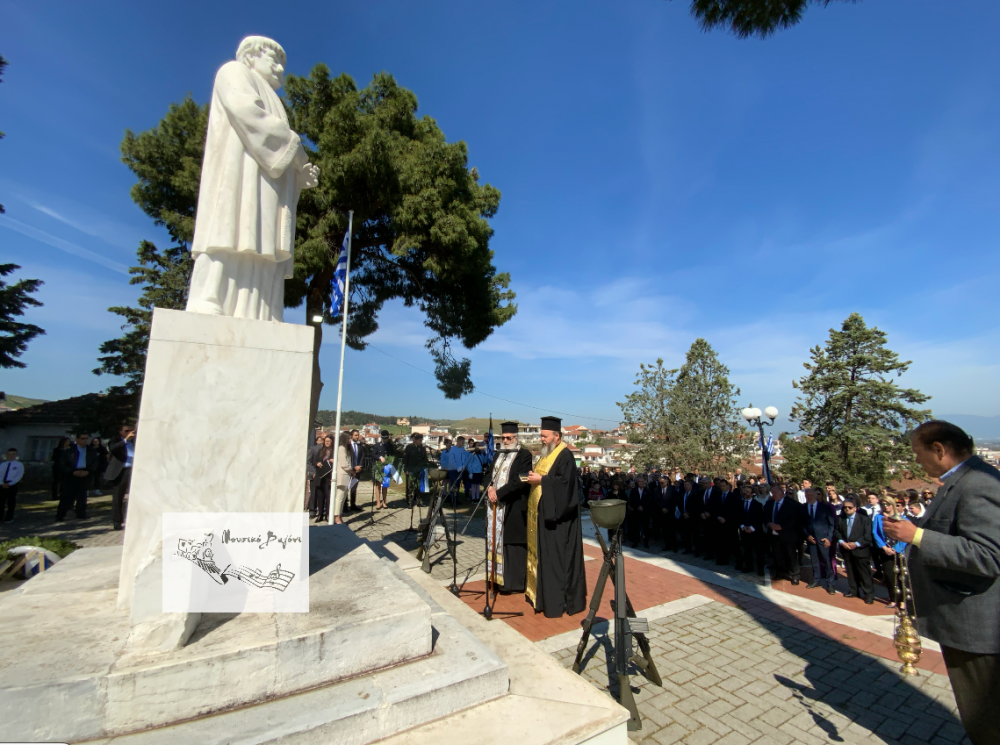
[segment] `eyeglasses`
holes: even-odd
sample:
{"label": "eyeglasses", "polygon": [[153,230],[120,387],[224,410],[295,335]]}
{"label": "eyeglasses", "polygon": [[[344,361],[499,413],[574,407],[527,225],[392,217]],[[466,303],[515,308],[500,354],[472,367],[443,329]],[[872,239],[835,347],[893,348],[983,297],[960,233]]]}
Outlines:
{"label": "eyeglasses", "polygon": [[512,441],[515,439],[515,436],[503,436],[502,435],[501,440],[505,442]]}

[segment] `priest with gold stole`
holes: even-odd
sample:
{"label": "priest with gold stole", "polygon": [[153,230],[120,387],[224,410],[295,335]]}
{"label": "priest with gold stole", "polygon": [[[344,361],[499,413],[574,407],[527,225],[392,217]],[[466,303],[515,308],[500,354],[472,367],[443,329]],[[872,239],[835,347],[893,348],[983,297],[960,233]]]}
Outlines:
{"label": "priest with gold stole", "polygon": [[582,612],[586,605],[586,584],[582,538],[581,507],[578,493],[578,476],[574,458],[561,439],[561,418],[544,416],[541,423],[542,456],[526,479],[531,486],[528,504],[528,545],[526,595],[536,610],[551,618]]}

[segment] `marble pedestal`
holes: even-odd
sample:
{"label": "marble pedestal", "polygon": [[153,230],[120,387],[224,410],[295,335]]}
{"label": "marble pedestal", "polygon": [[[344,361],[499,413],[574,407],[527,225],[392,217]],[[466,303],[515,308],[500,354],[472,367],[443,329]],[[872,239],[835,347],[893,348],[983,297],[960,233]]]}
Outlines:
{"label": "marble pedestal", "polygon": [[187,645],[175,651],[139,656],[128,650],[129,613],[115,606],[121,550],[117,548],[82,549],[0,599],[0,670],[0,728],[6,740],[72,742],[113,739],[115,743],[224,745],[229,743],[318,742],[366,743],[504,695],[509,687],[505,664],[450,616],[439,614],[400,572],[380,558],[345,526],[315,526],[310,529],[310,612],[306,614],[204,614]]}
{"label": "marble pedestal", "polygon": [[[155,309],[153,316],[139,419],[117,602],[120,609],[132,609],[132,625],[157,619],[163,610],[157,582],[163,512],[301,512],[305,487],[304,457],[309,441],[309,400],[312,376],[313,329],[304,326]],[[168,648],[176,645],[167,639],[160,646]],[[136,587],[136,575],[141,571],[140,588]]]}

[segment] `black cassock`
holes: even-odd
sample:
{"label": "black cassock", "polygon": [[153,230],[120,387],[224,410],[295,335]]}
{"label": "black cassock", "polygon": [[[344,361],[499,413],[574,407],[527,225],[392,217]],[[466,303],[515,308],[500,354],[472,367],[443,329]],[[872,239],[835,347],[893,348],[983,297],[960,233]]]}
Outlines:
{"label": "black cassock", "polygon": [[515,456],[508,475],[507,484],[496,486],[498,501],[505,505],[505,516],[503,530],[503,583],[499,588],[504,592],[524,592],[526,585],[527,553],[527,513],[530,484],[520,481],[519,474],[531,472],[532,468],[532,457],[530,451],[521,447]]}
{"label": "black cassock", "polygon": [[538,529],[537,533],[538,565],[535,608],[551,618],[582,612],[585,608],[587,595],[584,562],[577,470],[573,456],[568,449],[562,449],[548,473],[542,476],[542,494],[538,509]]}

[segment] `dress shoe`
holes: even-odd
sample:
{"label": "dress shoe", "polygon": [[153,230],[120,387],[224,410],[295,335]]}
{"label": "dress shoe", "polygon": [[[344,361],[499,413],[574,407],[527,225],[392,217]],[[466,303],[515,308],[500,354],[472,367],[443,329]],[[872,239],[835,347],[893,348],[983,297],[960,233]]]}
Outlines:
{"label": "dress shoe", "polygon": [[807,586],[807,589],[815,589],[815,588],[819,587],[819,583],[815,581],[811,581]]}
{"label": "dress shoe", "polygon": [[829,595],[836,595],[836,591],[832,586],[828,586],[826,589]]}
{"label": "dress shoe", "polygon": [[791,579],[790,581],[792,585],[796,586],[800,584],[800,580],[798,579]]}
{"label": "dress shoe", "polygon": [[114,523],[113,528],[113,530],[117,531],[121,531],[123,529],[123,525],[119,523]]}
{"label": "dress shoe", "polygon": [[853,598],[857,597],[856,593],[850,592],[846,593],[844,593],[844,597],[847,598]]}
{"label": "dress shoe", "polygon": [[874,603],[874,599],[872,598],[868,598],[863,601],[867,604],[870,605],[871,605]]}

